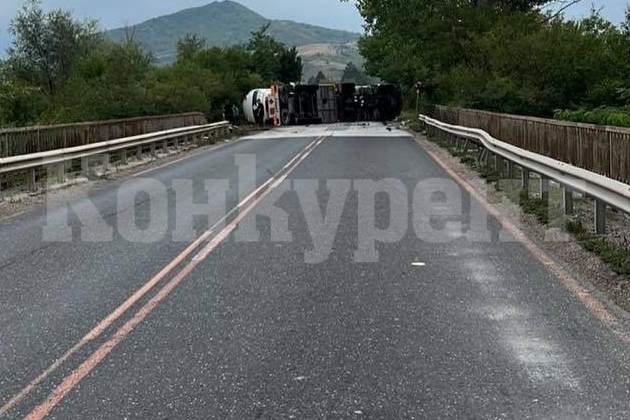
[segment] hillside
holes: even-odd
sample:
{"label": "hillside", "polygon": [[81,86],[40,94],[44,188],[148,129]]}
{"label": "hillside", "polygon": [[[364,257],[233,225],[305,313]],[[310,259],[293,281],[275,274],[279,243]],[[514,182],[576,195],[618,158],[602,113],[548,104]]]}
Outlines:
{"label": "hillside", "polygon": [[[177,13],[152,19],[129,28],[114,29],[106,33],[109,38],[117,41],[124,40],[127,33],[131,33],[138,42],[153,53],[160,62],[167,63],[173,60],[175,54],[177,41],[186,35],[195,33],[206,40],[208,45],[221,46],[238,44],[247,42],[252,32],[267,22],[271,22],[270,33],[279,41],[291,46],[301,47],[313,44],[333,44],[329,47],[334,51],[337,45],[344,45],[339,47],[340,54],[328,54],[324,57],[317,56],[318,64],[324,64],[323,71],[337,69],[341,64],[345,65],[349,61],[354,61],[358,54],[355,42],[358,38],[359,34],[284,20],[269,20],[238,3],[232,1],[213,2],[205,6],[183,10]],[[305,78],[310,77],[313,67],[310,56],[305,55]]]}
{"label": "hillside", "polygon": [[329,78],[336,80],[341,80],[346,66],[349,61],[362,68],[364,61],[359,52],[356,42],[343,44],[320,43],[318,44],[310,44],[298,47],[299,53],[303,60],[304,65],[303,76],[304,80],[316,75],[321,70]]}

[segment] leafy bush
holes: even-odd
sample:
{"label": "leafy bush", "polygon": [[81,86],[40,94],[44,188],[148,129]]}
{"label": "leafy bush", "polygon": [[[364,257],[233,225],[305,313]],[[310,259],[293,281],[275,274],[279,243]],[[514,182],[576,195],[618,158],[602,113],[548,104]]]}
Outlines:
{"label": "leafy bush", "polygon": [[618,274],[630,274],[630,249],[625,247],[610,243],[606,238],[597,236],[593,233],[586,230],[579,219],[571,219],[566,221],[566,230],[574,235],[580,244],[587,250],[596,254]]}
{"label": "leafy bush", "polygon": [[630,127],[630,107],[622,108],[615,108],[602,107],[588,110],[587,109],[573,110],[557,110],[554,115],[554,118],[567,121],[582,123],[623,127]]}
{"label": "leafy bush", "polygon": [[530,197],[527,190],[523,189],[520,193],[519,198],[519,203],[525,213],[534,215],[539,222],[545,225],[549,223],[549,204],[545,200],[538,198],[534,198]]}

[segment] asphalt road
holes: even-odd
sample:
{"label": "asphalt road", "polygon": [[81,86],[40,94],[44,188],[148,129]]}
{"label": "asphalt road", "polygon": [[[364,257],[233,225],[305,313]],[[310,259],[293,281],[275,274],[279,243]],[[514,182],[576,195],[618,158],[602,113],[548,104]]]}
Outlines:
{"label": "asphalt road", "polygon": [[[442,211],[429,217],[425,207],[411,204],[417,185],[453,185],[448,174],[404,132],[384,128],[335,126],[283,130],[234,143],[219,150],[202,152],[173,165],[98,187],[76,202],[91,203],[98,212],[79,218],[71,212],[72,242],[47,241],[42,228],[62,211],[38,209],[0,224],[0,406],[21,395],[4,413],[7,418],[44,415],[60,419],[160,418],[273,419],[371,419],[514,418],[569,419],[630,418],[630,378],[628,344],[599,320],[603,314],[591,311],[525,246],[497,225],[467,193],[458,190],[463,215],[477,208],[476,220],[488,220],[489,240],[480,240],[466,234],[472,223],[465,215],[461,227],[441,193],[417,195]],[[278,172],[277,182],[270,183],[218,226],[151,289],[95,334],[87,334],[193,242],[172,239],[178,218],[175,180],[193,180],[193,202],[215,210],[209,217],[195,219],[196,236],[218,222],[221,208],[231,209],[257,187],[245,184],[239,189],[238,160],[257,158],[254,176],[259,187]],[[148,244],[130,240],[129,217],[141,228],[157,229]],[[226,195],[206,193],[204,180],[229,180]],[[260,240],[242,240],[235,223],[258,228]],[[169,217],[153,226],[149,217],[163,198]],[[436,237],[419,235],[413,223],[424,219]],[[371,254],[365,236],[378,234],[385,231]],[[81,225],[90,227],[97,242],[81,240]],[[258,211],[276,205],[272,218],[255,215]],[[125,191],[130,182],[155,194]],[[328,225],[315,223],[329,209]]]}

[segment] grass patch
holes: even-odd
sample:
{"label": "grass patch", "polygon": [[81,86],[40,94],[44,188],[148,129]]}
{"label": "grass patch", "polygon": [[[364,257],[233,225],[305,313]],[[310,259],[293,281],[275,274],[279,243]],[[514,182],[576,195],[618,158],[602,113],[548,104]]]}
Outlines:
{"label": "grass patch", "polygon": [[458,157],[462,158],[465,157],[470,156],[470,153],[461,149],[459,150],[455,148],[450,148],[452,149],[449,149],[450,154],[454,156],[454,157]]}
{"label": "grass patch", "polygon": [[519,194],[519,204],[525,213],[531,214],[535,216],[540,223],[545,225],[549,224],[549,205],[546,201],[539,198],[534,198],[530,197],[528,191],[524,189],[522,189]]}
{"label": "grass patch", "polygon": [[611,243],[603,237],[600,237],[585,229],[580,219],[574,219],[572,220],[567,220],[565,227],[568,232],[573,234],[583,248],[598,255],[604,262],[610,266],[615,273],[625,275],[630,274],[630,249]]}
{"label": "grass patch", "polygon": [[406,120],[407,127],[413,131],[419,133],[423,132],[425,128],[423,123],[416,119],[408,119],[410,120]]}
{"label": "grass patch", "polygon": [[461,157],[460,162],[469,166],[476,166],[476,159],[474,156],[470,155],[465,155]]}
{"label": "grass patch", "polygon": [[496,183],[500,180],[500,176],[498,172],[497,172],[492,168],[488,166],[480,166],[476,168],[481,178],[485,179],[487,183],[491,184],[495,184]]}

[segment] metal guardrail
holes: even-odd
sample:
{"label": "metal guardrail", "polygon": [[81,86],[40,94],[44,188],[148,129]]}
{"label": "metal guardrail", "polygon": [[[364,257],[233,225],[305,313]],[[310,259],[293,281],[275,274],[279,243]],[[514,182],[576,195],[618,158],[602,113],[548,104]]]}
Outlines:
{"label": "metal guardrail", "polygon": [[[579,192],[595,199],[595,229],[598,234],[604,234],[606,230],[606,209],[609,205],[630,215],[630,185],[612,179],[578,167],[510,145],[495,138],[483,130],[448,124],[421,114],[419,119],[426,125],[450,134],[456,140],[460,138],[476,143],[483,150],[481,158],[490,161],[493,157],[497,169],[501,172],[505,169],[512,174],[514,164],[522,168],[522,179],[524,189],[529,187],[530,172],[540,174],[542,198],[548,198],[549,179],[555,181],[564,188],[564,205],[566,213],[571,213],[573,209],[573,192]],[[507,169],[503,167],[505,160],[508,164]]]}
{"label": "metal guardrail", "polygon": [[430,116],[445,123],[483,130],[495,138],[520,148],[561,161],[630,185],[630,129],[626,128],[580,123],[518,115],[497,113],[480,110],[448,107],[437,105]]}
{"label": "metal guardrail", "polygon": [[122,161],[126,163],[128,149],[136,148],[136,155],[140,160],[146,146],[150,146],[152,155],[155,155],[157,143],[161,143],[164,151],[168,150],[169,142],[177,148],[181,140],[184,145],[195,141],[206,135],[225,134],[231,125],[228,121],[218,123],[173,129],[112,140],[75,147],[10,157],[0,158],[0,175],[27,172],[26,182],[30,191],[36,190],[36,179],[38,170],[55,168],[57,181],[64,182],[66,177],[66,164],[80,158],[82,172],[87,173],[90,167],[89,159],[96,156],[100,156],[106,169],[109,165],[111,152],[122,151]]}
{"label": "metal guardrail", "polygon": [[208,123],[204,114],[196,112],[192,113],[139,117],[133,118],[42,126],[32,126],[17,128],[0,128],[0,158],[57,150],[58,149],[76,147],[100,142],[178,128],[203,125]]}

